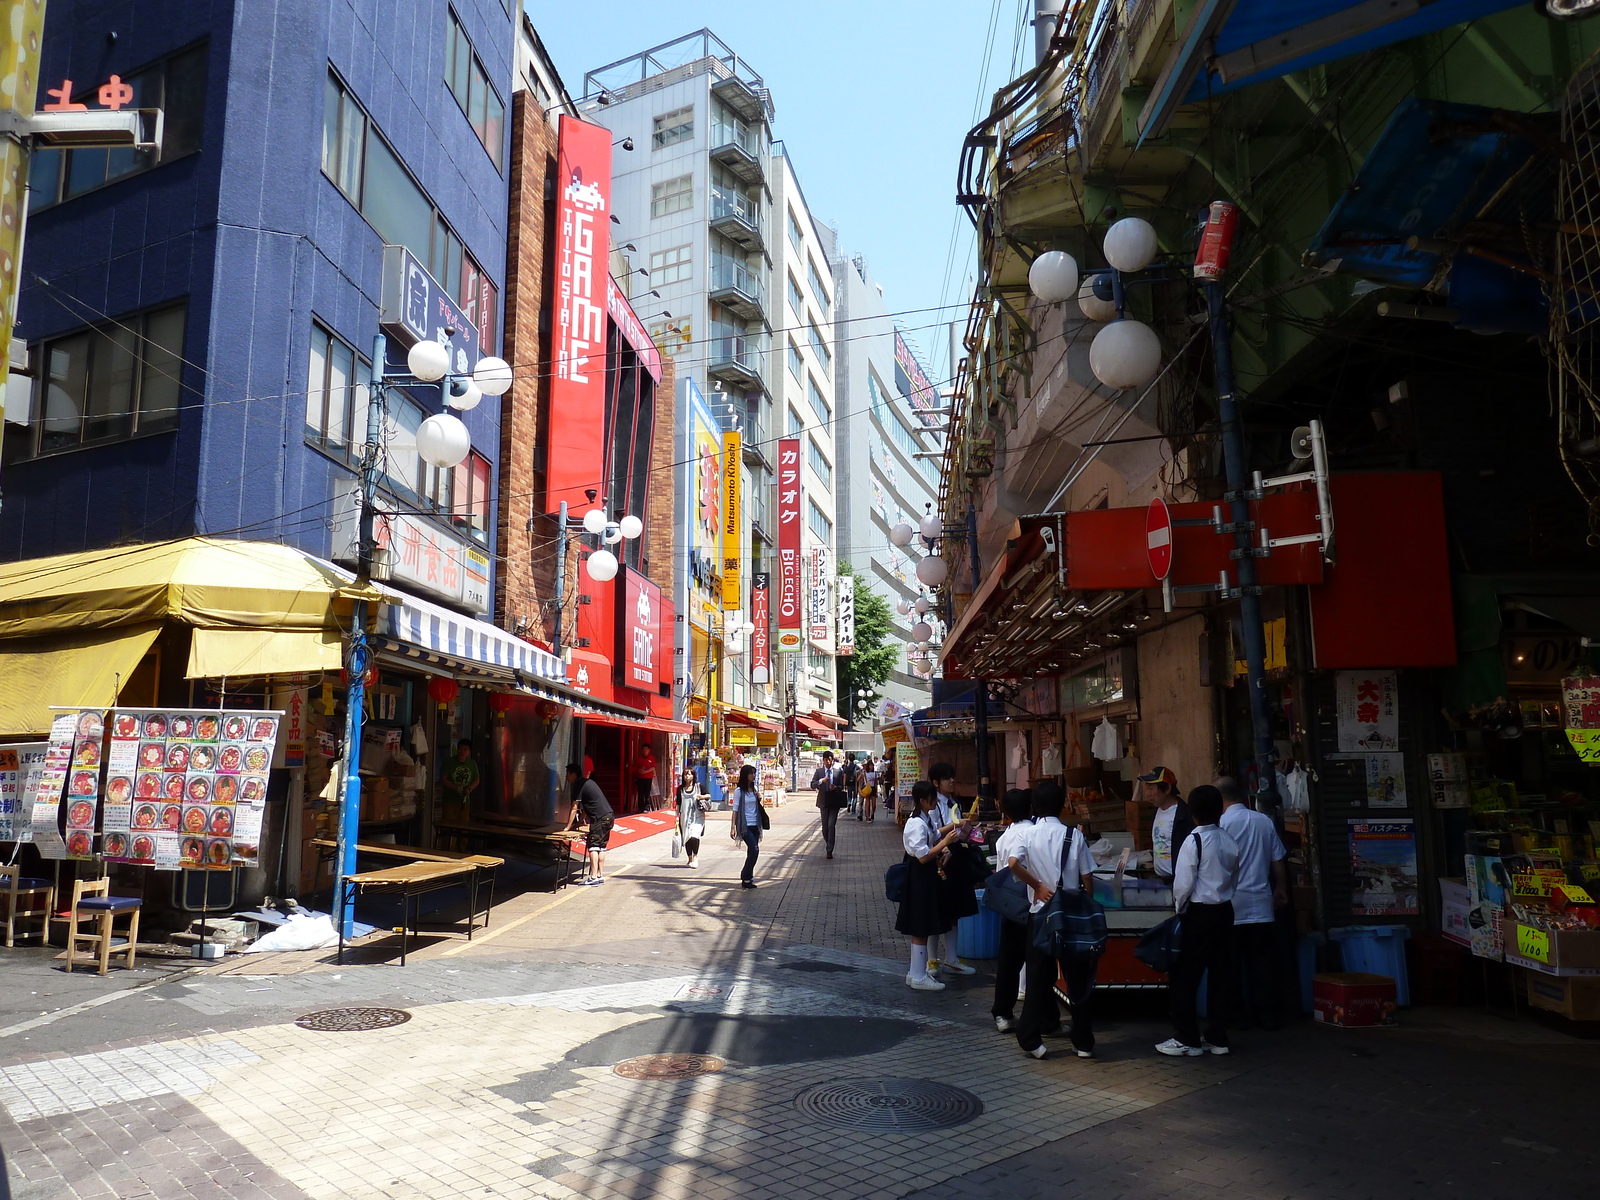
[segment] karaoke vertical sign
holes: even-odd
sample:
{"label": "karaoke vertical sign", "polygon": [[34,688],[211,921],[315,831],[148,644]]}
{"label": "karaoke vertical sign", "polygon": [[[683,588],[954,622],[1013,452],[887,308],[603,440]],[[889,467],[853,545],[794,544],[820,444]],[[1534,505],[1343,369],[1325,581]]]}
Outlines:
{"label": "karaoke vertical sign", "polygon": [[800,516],[801,507],[800,441],[797,437],[778,440],[778,552],[780,568],[778,607],[778,651],[783,652],[799,652],[803,644],[802,563]]}

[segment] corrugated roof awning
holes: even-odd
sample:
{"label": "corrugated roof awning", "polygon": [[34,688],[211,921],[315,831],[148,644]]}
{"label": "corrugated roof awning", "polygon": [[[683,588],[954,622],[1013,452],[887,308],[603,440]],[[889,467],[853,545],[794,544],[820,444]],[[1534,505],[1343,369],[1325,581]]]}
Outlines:
{"label": "corrugated roof awning", "polygon": [[50,705],[95,707],[115,705],[119,688],[126,683],[159,634],[159,623],[107,630],[84,630],[47,637],[0,639],[0,735],[11,737],[48,734],[51,723]]}

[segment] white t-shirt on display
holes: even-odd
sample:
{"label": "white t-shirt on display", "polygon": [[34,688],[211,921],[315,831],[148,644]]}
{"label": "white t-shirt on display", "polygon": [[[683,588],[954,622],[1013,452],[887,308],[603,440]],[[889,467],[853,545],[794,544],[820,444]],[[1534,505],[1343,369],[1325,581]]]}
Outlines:
{"label": "white t-shirt on display", "polygon": [[1175,802],[1164,809],[1157,809],[1154,815],[1152,830],[1152,857],[1154,869],[1158,875],[1170,879],[1173,874],[1172,838],[1178,806]]}
{"label": "white t-shirt on display", "polygon": [[1241,804],[1228,806],[1218,824],[1237,844],[1239,852],[1238,873],[1232,900],[1236,925],[1271,923],[1274,919],[1271,874],[1271,864],[1286,859],[1286,850],[1270,817]]}

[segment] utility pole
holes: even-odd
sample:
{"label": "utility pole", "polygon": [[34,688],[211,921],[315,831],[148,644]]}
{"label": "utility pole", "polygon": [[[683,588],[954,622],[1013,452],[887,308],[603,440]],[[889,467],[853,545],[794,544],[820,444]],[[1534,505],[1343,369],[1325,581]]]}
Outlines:
{"label": "utility pole", "polygon": [[[978,776],[978,807],[982,807],[981,799],[992,798],[989,762],[989,749],[987,715],[987,680],[979,679],[974,682],[975,757]],[[966,521],[973,593],[976,598],[982,584],[980,556],[975,507],[970,502]]]}

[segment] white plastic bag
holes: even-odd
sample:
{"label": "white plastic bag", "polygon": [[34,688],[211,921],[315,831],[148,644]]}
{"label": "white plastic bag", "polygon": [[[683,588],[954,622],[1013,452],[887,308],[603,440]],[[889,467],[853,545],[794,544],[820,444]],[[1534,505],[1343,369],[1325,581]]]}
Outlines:
{"label": "white plastic bag", "polygon": [[1116,727],[1105,717],[1095,729],[1092,740],[1091,752],[1096,759],[1107,762],[1121,758],[1122,754],[1119,746]]}
{"label": "white plastic bag", "polygon": [[1284,808],[1293,811],[1308,812],[1310,807],[1307,773],[1299,764],[1295,764],[1287,774],[1280,771],[1277,775],[1278,788]]}
{"label": "white plastic bag", "polygon": [[672,838],[670,850],[671,856],[674,860],[678,859],[681,855],[683,848],[683,840],[681,835],[675,832]]}
{"label": "white plastic bag", "polygon": [[328,915],[296,912],[289,915],[285,923],[259,938],[244,949],[244,953],[260,953],[320,949],[338,945],[338,933]]}

